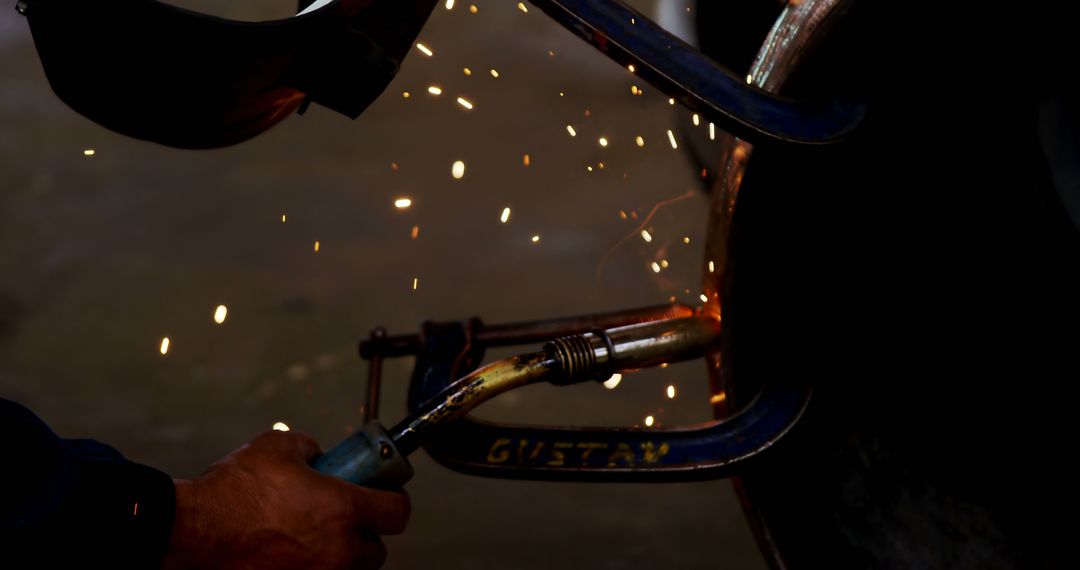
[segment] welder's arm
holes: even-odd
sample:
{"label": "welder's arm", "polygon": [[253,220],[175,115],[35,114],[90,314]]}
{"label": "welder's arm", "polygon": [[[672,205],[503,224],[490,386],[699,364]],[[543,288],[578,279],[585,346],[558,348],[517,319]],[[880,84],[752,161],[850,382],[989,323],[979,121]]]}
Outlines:
{"label": "welder's arm", "polygon": [[94,441],[61,439],[27,408],[0,398],[0,443],[5,457],[0,463],[0,567],[35,567],[42,568],[88,566],[111,568],[154,568],[160,565],[169,543],[176,505],[173,479],[160,471],[128,461],[114,449]]}

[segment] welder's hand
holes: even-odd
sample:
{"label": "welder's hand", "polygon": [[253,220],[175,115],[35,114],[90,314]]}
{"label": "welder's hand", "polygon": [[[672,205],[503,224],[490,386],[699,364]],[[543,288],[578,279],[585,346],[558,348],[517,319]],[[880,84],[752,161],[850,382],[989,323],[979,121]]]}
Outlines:
{"label": "welder's hand", "polygon": [[177,516],[170,546],[164,565],[165,569],[190,568],[314,569],[379,568],[387,555],[379,535],[402,533],[411,509],[407,495],[364,488],[315,471],[308,464],[321,453],[313,438],[294,432],[275,431],[263,434],[212,465],[202,476],[191,481],[176,480]]}

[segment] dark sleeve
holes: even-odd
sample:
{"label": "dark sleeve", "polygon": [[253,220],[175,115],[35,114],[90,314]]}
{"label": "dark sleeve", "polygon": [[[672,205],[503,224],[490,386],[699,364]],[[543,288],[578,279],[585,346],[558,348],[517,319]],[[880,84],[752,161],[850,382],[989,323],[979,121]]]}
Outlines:
{"label": "dark sleeve", "polygon": [[160,471],[128,461],[114,449],[96,441],[61,439],[31,411],[11,401],[0,399],[0,450],[3,454],[0,464],[0,567],[56,568],[67,567],[128,568],[159,568],[169,543],[175,512],[175,492],[172,479]]}

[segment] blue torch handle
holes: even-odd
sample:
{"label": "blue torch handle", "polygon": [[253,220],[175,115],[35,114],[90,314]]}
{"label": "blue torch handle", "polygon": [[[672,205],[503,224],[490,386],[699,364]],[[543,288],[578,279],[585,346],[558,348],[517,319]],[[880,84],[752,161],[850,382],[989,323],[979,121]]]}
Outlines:
{"label": "blue torch handle", "polygon": [[368,487],[384,489],[399,489],[413,476],[413,471],[405,456],[400,453],[382,426],[377,422],[371,422],[362,429],[357,431],[315,460],[313,466],[317,471]]}

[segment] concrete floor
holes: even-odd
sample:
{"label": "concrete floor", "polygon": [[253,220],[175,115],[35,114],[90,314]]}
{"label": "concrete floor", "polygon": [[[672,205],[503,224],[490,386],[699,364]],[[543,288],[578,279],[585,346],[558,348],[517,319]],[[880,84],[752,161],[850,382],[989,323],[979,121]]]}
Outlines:
{"label": "concrete floor", "polygon": [[[55,99],[42,74],[25,22],[12,10],[0,12],[0,256],[0,395],[31,406],[62,435],[93,437],[113,444],[130,457],[181,477],[194,476],[214,460],[279,420],[332,445],[357,424],[364,374],[354,343],[377,323],[395,332],[413,331],[424,319],[460,319],[479,314],[488,322],[551,317],[697,298],[705,201],[698,191],[660,211],[648,225],[652,243],[635,237],[611,252],[656,203],[696,189],[695,172],[665,138],[677,118],[664,97],[533,10],[524,15],[509,1],[438,9],[420,36],[436,56],[411,55],[393,86],[356,122],[318,107],[241,146],[209,152],[180,151],[124,138],[81,118]],[[406,535],[389,539],[389,568],[680,568],[753,569],[765,567],[728,483],[617,485],[534,483],[477,478],[450,472],[419,453],[414,458],[417,476],[409,486],[416,510]],[[484,417],[570,424],[633,424],[652,414],[665,425],[707,418],[703,367],[698,362],[630,377],[619,387],[532,388],[499,398],[483,408]],[[387,424],[401,417],[410,361],[389,362],[383,407]],[[215,0],[186,1],[184,5],[251,20],[287,12],[292,3],[223,9]],[[455,159],[468,165],[462,181],[449,175]],[[218,303],[229,307],[224,325],[211,320]],[[414,201],[409,210],[394,210],[393,199],[406,196]],[[476,103],[470,112],[454,103],[459,94]],[[657,275],[648,266],[663,258],[671,266]],[[663,396],[668,383],[680,390],[674,402]],[[440,98],[425,93],[431,83],[444,87]],[[164,336],[172,340],[167,356],[157,351]],[[513,208],[508,224],[498,221],[504,207]]]}

